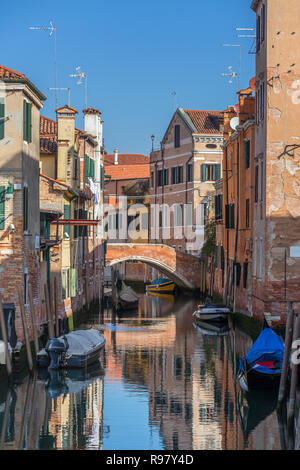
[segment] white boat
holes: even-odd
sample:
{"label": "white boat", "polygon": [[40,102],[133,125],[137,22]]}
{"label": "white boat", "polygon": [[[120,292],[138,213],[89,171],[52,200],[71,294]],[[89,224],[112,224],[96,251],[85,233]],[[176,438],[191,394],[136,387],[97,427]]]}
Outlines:
{"label": "white boat", "polygon": [[217,304],[209,303],[211,304],[199,305],[197,310],[193,313],[195,320],[204,321],[222,321],[227,320],[231,312],[229,308],[222,304]]}

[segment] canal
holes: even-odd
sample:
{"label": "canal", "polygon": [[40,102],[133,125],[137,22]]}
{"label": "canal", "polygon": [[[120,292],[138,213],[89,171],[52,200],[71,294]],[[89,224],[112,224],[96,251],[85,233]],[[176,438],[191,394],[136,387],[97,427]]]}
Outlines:
{"label": "canal", "polygon": [[193,324],[192,315],[198,300],[187,298],[175,298],[169,295],[155,296],[140,294],[139,311],[118,316],[109,308],[105,308],[103,314],[91,315],[82,328],[91,326],[103,329],[106,339],[106,346],[100,362],[85,372],[81,371],[53,372],[41,371],[32,380],[25,373],[15,380],[13,387],[9,388],[5,383],[0,384],[0,449],[59,449],[148,450],[281,449],[282,445],[279,422],[276,410],[276,393],[264,392],[243,395],[235,378],[240,354],[246,354],[253,341],[250,335],[230,322],[230,328],[213,331]]}

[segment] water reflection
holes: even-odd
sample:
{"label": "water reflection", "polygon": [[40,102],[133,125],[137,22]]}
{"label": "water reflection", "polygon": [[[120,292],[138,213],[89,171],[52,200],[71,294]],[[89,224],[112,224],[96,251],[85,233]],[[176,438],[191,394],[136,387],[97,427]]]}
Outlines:
{"label": "water reflection", "polygon": [[194,324],[192,314],[197,304],[195,299],[175,299],[171,296],[159,296],[141,295],[138,311],[117,316],[109,309],[96,316],[90,318],[88,324],[103,329],[106,339],[103,361],[85,371],[48,372],[40,371],[35,378],[25,378],[11,387],[0,385],[0,449],[181,449],[280,449],[286,445],[284,431],[275,409],[277,396],[271,392],[246,394],[242,392],[236,379],[238,357],[252,346],[252,339],[231,325],[223,327]]}

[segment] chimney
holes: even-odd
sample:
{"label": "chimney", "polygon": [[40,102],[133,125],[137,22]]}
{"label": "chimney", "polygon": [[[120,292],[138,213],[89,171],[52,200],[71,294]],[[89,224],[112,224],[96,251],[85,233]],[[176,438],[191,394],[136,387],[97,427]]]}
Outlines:
{"label": "chimney", "polygon": [[75,117],[78,112],[77,110],[66,105],[63,107],[56,110],[57,120],[57,142],[58,146],[57,151],[57,179],[64,182],[71,183],[73,176],[73,159],[74,155],[75,133]]}
{"label": "chimney", "polygon": [[116,150],[118,149],[114,150],[114,164],[117,165],[118,165],[118,150]]}

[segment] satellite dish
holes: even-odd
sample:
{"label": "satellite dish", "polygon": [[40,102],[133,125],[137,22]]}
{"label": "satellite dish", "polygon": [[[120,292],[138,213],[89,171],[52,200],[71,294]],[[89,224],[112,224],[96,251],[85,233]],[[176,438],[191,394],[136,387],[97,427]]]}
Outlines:
{"label": "satellite dish", "polygon": [[239,117],[235,117],[230,120],[230,125],[233,130],[237,130],[236,129],[239,124]]}
{"label": "satellite dish", "polygon": [[241,105],[237,104],[234,106],[234,110],[236,114],[239,114],[240,110],[240,106]]}
{"label": "satellite dish", "polygon": [[253,90],[257,87],[255,85],[256,81],[256,77],[254,77],[250,80],[249,85],[252,90]]}

